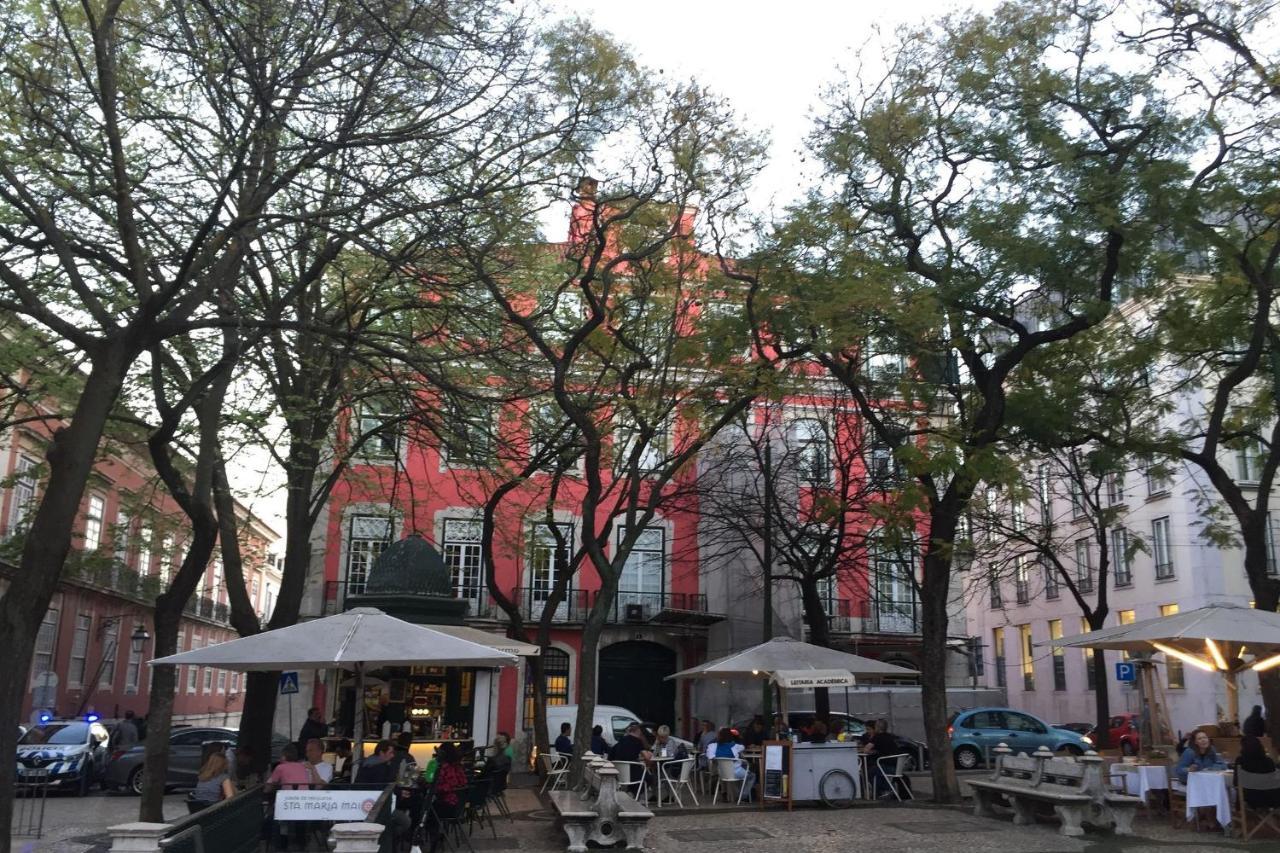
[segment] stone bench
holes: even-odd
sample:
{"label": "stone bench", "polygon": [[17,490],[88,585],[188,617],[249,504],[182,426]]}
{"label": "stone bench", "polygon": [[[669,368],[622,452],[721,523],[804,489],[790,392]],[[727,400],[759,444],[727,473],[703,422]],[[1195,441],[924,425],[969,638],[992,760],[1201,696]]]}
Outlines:
{"label": "stone bench", "polygon": [[1103,759],[1091,751],[1079,759],[1057,758],[1043,747],[1029,757],[1024,754],[1014,756],[1008,746],[1002,743],[994,750],[996,761],[990,778],[968,781],[974,796],[974,815],[993,816],[992,806],[998,801],[1005,800],[1014,811],[1014,824],[1024,825],[1035,823],[1037,811],[1048,805],[1061,821],[1060,834],[1068,836],[1084,835],[1083,824],[1113,828],[1117,835],[1132,835],[1132,823],[1142,799],[1108,791],[1102,777]]}
{"label": "stone bench", "polygon": [[604,760],[590,762],[583,772],[588,785],[583,792],[560,790],[550,792],[551,802],[568,837],[570,853],[585,853],[587,840],[603,846],[613,846],[623,841],[628,849],[641,849],[644,844],[648,822],[654,814],[632,796],[617,790],[618,770],[610,763]]}

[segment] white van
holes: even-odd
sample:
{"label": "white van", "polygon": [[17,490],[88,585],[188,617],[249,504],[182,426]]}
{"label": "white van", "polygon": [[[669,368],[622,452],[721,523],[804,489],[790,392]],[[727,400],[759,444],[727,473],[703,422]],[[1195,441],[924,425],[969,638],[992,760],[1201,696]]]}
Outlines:
{"label": "white van", "polygon": [[[594,710],[593,726],[598,725],[602,727],[602,735],[606,742],[612,745],[622,736],[631,724],[641,722],[633,712],[620,706],[604,705],[597,705]],[[549,742],[554,742],[559,735],[561,724],[567,722],[576,729],[578,710],[578,705],[567,705],[547,706],[546,711]]]}

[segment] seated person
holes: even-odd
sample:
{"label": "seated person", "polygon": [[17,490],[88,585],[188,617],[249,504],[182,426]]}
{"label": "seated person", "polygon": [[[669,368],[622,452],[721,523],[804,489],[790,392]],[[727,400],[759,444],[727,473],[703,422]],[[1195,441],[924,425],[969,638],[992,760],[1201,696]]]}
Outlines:
{"label": "seated person", "polygon": [[334,769],[331,764],[323,760],[323,746],[321,740],[317,738],[311,738],[305,742],[305,762],[311,774],[312,788],[322,788],[333,780]]}
{"label": "seated person", "polygon": [[808,734],[802,738],[802,743],[817,744],[823,744],[827,742],[828,730],[826,724],[820,720],[815,720],[809,730]]}
{"label": "seated person", "polygon": [[573,755],[573,742],[570,736],[572,728],[570,722],[563,722],[560,727],[560,732],[553,745],[555,750],[559,753],[569,755]]}
{"label": "seated person", "polygon": [[1202,730],[1197,729],[1189,736],[1187,748],[1183,753],[1175,769],[1177,779],[1185,786],[1188,773],[1201,770],[1228,770],[1228,765],[1215,750],[1207,733]]}
{"label": "seated person", "polygon": [[303,789],[310,789],[312,785],[312,771],[311,766],[300,760],[296,744],[290,743],[285,745],[282,751],[282,759],[268,779],[265,786],[268,793],[283,787],[294,790]]}
{"label": "seated person", "polygon": [[744,732],[742,738],[743,745],[747,747],[757,747],[763,744],[768,738],[765,722],[762,716],[756,715],[751,721]]}
{"label": "seated person", "polygon": [[189,808],[193,812],[235,795],[235,790],[230,778],[228,761],[224,752],[216,752],[209,755],[198,774],[196,787],[189,797]]}
{"label": "seated person", "polygon": [[880,720],[875,723],[874,733],[868,745],[862,749],[875,771],[873,786],[877,798],[887,798],[893,796],[890,780],[883,775],[885,771],[894,772],[895,768],[889,765],[894,762],[889,762],[882,767],[878,759],[898,755],[903,751],[899,747],[896,739],[890,731],[886,720]]}
{"label": "seated person", "polygon": [[[1267,756],[1259,738],[1255,736],[1245,736],[1241,742],[1241,753],[1235,765],[1236,770],[1243,770],[1250,773],[1267,774],[1275,773],[1277,769],[1273,760]],[[1255,808],[1269,808],[1280,807],[1280,789],[1254,789],[1244,788],[1244,799],[1249,806]]]}
{"label": "seated person", "polygon": [[609,747],[603,736],[603,727],[600,725],[595,725],[592,730],[590,749],[594,754],[604,756],[609,752]]}
{"label": "seated person", "polygon": [[350,781],[352,764],[352,745],[350,740],[342,738],[335,744],[334,779],[341,781]]}
{"label": "seated person", "polygon": [[634,723],[626,729],[625,735],[608,751],[608,758],[612,761],[628,761],[635,762],[640,761],[647,762],[653,757],[647,749],[640,726]]}
{"label": "seated person", "polygon": [[[395,746],[394,753],[389,763],[391,773],[393,781],[399,780],[405,775],[411,776],[417,774],[416,762],[409,752],[414,738],[410,732],[399,732],[393,740]],[[408,765],[408,770],[404,769],[404,765]]]}
{"label": "seated person", "polygon": [[678,778],[680,771],[678,762],[688,758],[688,752],[684,745],[671,739],[670,727],[664,724],[658,727],[655,738],[654,751],[655,755],[675,759],[671,762],[667,762],[662,765],[664,774],[671,778]]}
{"label": "seated person", "polygon": [[735,740],[731,729],[726,727],[720,729],[715,741],[707,746],[706,757],[710,766],[715,767],[716,759],[734,759],[734,777],[742,781],[747,793],[744,799],[751,797],[755,784],[755,775],[741,758],[744,747]]}
{"label": "seated person", "polygon": [[505,780],[509,774],[512,767],[512,760],[507,753],[508,742],[505,735],[500,733],[495,736],[493,744],[487,752],[483,768],[483,777],[492,780]]}
{"label": "seated person", "polygon": [[395,755],[395,744],[389,740],[383,740],[378,742],[372,755],[361,762],[354,781],[358,784],[379,785],[385,786],[397,780],[391,768],[391,762]]}

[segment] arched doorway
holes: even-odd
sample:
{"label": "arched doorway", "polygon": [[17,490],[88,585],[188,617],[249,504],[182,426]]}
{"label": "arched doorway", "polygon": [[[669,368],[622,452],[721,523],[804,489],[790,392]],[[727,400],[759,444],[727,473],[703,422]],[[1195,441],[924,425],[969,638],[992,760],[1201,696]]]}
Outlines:
{"label": "arched doorway", "polygon": [[643,721],[675,726],[675,682],[664,679],[676,671],[676,652],[656,643],[641,641],[625,641],[608,646],[601,650],[599,657],[599,680],[598,703],[624,707],[638,715]]}

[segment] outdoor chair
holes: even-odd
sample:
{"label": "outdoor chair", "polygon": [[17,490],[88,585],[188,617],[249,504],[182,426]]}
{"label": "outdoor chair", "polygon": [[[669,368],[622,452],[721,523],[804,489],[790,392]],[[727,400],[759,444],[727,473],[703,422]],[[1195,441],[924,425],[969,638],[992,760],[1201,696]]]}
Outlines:
{"label": "outdoor chair", "polygon": [[1186,787],[1177,777],[1174,765],[1166,765],[1168,802],[1171,826],[1175,828],[1184,828],[1187,824],[1185,815],[1186,811]]}
{"label": "outdoor chair", "polygon": [[508,818],[509,822],[514,820],[505,796],[505,792],[509,781],[509,771],[500,776],[490,777],[486,800],[486,807],[490,802],[497,809],[498,813]]}
{"label": "outdoor chair", "polygon": [[617,782],[617,789],[629,793],[638,801],[642,803],[647,800],[647,767],[643,762],[629,761],[612,761],[613,765],[619,770],[619,776]]}
{"label": "outdoor chair", "polygon": [[[1246,841],[1251,840],[1253,836],[1269,824],[1273,831],[1280,834],[1280,825],[1274,821],[1280,813],[1280,806],[1267,806],[1253,807],[1248,805],[1245,798],[1245,791],[1267,791],[1280,792],[1280,771],[1269,773],[1253,773],[1236,768],[1237,795],[1235,804],[1239,811],[1239,818],[1242,839]],[[1251,813],[1254,818],[1254,825],[1250,830],[1249,821]]]}
{"label": "outdoor chair", "polygon": [[665,785],[680,808],[685,808],[679,793],[680,788],[684,788],[692,798],[695,805],[700,805],[691,783],[694,764],[694,759],[687,758],[677,761],[667,762],[659,773],[659,786]]}
{"label": "outdoor chair", "polygon": [[469,799],[471,795],[471,786],[457,791],[459,806],[454,814],[442,814],[439,809],[437,798],[432,796],[429,813],[442,839],[453,849],[458,850],[464,842],[467,848],[474,853],[474,849],[470,841],[470,825],[465,827],[467,831],[464,832],[464,825],[469,823]]}
{"label": "outdoor chair", "polygon": [[736,775],[736,771],[740,763],[738,759],[732,758],[714,758],[714,765],[716,772],[716,781],[712,801],[713,805],[717,802],[722,783],[726,789],[726,802],[728,802],[734,783],[739,786],[737,801],[740,805],[745,794],[745,777],[740,779]]}
{"label": "outdoor chair", "polygon": [[886,756],[877,759],[877,771],[889,785],[890,790],[898,801],[903,801],[899,789],[905,790],[909,799],[914,800],[914,795],[906,776],[906,772],[911,757],[908,753]]}
{"label": "outdoor chair", "polygon": [[540,754],[538,758],[543,766],[545,777],[540,793],[545,793],[549,785],[551,790],[555,790],[567,783],[569,772],[569,756],[560,754],[553,750],[546,753]]}

